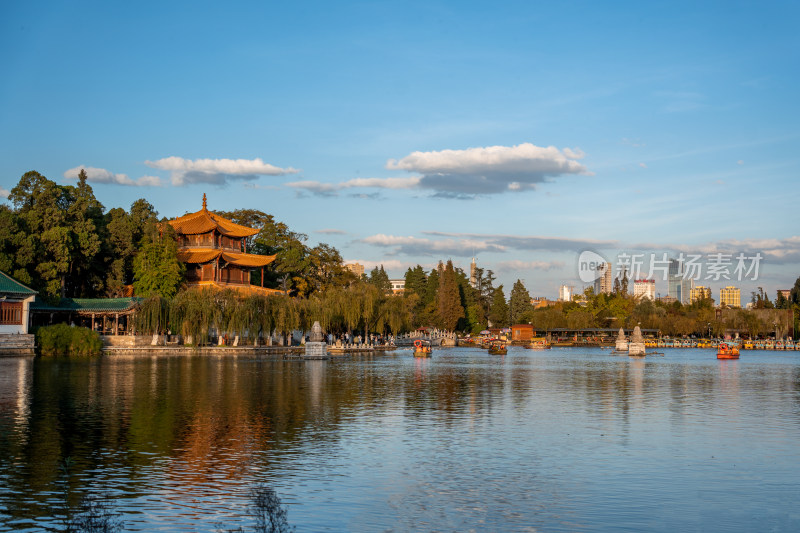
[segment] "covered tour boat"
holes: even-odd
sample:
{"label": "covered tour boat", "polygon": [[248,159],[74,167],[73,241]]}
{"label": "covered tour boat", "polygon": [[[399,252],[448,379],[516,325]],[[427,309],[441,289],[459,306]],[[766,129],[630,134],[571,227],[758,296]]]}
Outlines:
{"label": "covered tour boat", "polygon": [[724,342],[718,344],[717,359],[739,359],[739,350],[737,346],[733,344],[729,344]]}
{"label": "covered tour boat", "polygon": [[413,353],[414,357],[431,357],[432,351],[432,347],[430,342],[424,341],[419,339],[414,342],[414,351]]}

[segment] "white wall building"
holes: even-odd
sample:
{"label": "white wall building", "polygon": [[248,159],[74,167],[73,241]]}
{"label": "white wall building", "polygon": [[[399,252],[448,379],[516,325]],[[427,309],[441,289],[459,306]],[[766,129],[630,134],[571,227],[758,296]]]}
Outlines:
{"label": "white wall building", "polygon": [[646,298],[654,301],[656,297],[655,284],[655,280],[651,279],[639,279],[634,281],[634,297],[638,299],[642,299]]}
{"label": "white wall building", "polygon": [[27,334],[29,326],[30,305],[35,299],[36,292],[28,287],[23,285],[4,273],[0,271],[0,334]]}
{"label": "white wall building", "polygon": [[563,302],[567,302],[572,301],[572,298],[574,287],[562,284],[559,288],[558,296],[558,300]]}
{"label": "white wall building", "polygon": [[393,294],[403,294],[405,287],[405,279],[390,279],[391,286]]}

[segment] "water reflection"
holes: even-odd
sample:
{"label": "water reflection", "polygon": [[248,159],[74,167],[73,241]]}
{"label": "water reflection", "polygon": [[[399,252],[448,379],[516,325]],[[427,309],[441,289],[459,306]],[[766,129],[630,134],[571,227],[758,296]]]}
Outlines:
{"label": "water reflection", "polygon": [[[614,357],[602,350],[555,350],[548,354],[512,348],[503,358],[470,349],[438,350],[431,359],[413,358],[407,350],[384,356],[305,361],[234,357],[135,357],[76,361],[0,359],[0,530],[40,528],[51,520],[58,503],[59,463],[73,458],[69,492],[72,499],[100,487],[115,493],[129,530],[212,530],[217,523],[241,524],[247,495],[254,484],[268,482],[290,505],[290,521],[307,530],[554,530],[613,530],[621,527],[663,530],[698,528],[686,516],[718,521],[720,512],[698,513],[696,496],[701,480],[728,497],[747,495],[747,503],[734,504],[717,495],[707,497],[721,510],[744,509],[777,528],[797,523],[790,513],[797,490],[784,490],[800,471],[796,442],[800,436],[800,359],[789,354],[751,361],[717,361],[702,351],[671,351],[663,358]],[[743,529],[753,521],[734,522]],[[641,495],[633,506],[629,494]]]}

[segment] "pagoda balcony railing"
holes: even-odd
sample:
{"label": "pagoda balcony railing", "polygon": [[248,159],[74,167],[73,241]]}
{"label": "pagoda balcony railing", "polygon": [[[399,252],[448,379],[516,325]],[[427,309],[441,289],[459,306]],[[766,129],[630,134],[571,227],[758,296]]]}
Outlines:
{"label": "pagoda balcony railing", "polygon": [[230,251],[238,253],[244,253],[241,246],[228,246],[224,245],[204,244],[200,244],[188,243],[184,242],[179,244],[179,248],[182,249],[218,249]]}
{"label": "pagoda balcony railing", "polygon": [[220,280],[200,279],[199,277],[191,276],[187,276],[185,281],[189,284],[216,284],[225,286],[226,285],[235,285],[237,286],[250,285],[250,281],[241,281],[233,279],[231,280]]}

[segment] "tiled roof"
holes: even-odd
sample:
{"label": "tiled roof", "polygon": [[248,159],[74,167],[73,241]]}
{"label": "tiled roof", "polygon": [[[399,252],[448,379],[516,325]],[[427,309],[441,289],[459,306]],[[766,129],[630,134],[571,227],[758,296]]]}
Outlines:
{"label": "tiled roof", "polygon": [[3,272],[0,272],[0,293],[23,295],[33,295],[38,292],[18,282]]}
{"label": "tiled roof", "polygon": [[170,223],[178,234],[201,234],[209,232],[215,229],[223,235],[236,238],[248,237],[259,233],[259,230],[240,225],[213,213],[204,208],[197,212],[185,215],[168,222]]}
{"label": "tiled roof", "polygon": [[244,267],[259,267],[268,265],[275,259],[276,255],[267,256],[230,252],[217,249],[192,248],[178,250],[178,259],[182,262],[192,264],[197,264],[206,263],[220,257],[225,261],[229,263]]}
{"label": "tiled roof", "polygon": [[199,264],[208,262],[214,260],[222,254],[222,250],[212,249],[182,249],[177,252],[177,259],[184,263],[195,264]]}
{"label": "tiled roof", "polygon": [[31,311],[64,311],[87,312],[122,312],[130,310],[140,303],[144,299],[136,297],[130,297],[126,298],[68,299],[62,299],[58,305],[49,305],[43,302],[34,302],[31,306]]}
{"label": "tiled roof", "polygon": [[277,258],[275,255],[267,256],[240,253],[226,252],[222,252],[222,258],[229,263],[245,267],[259,267],[268,265]]}

